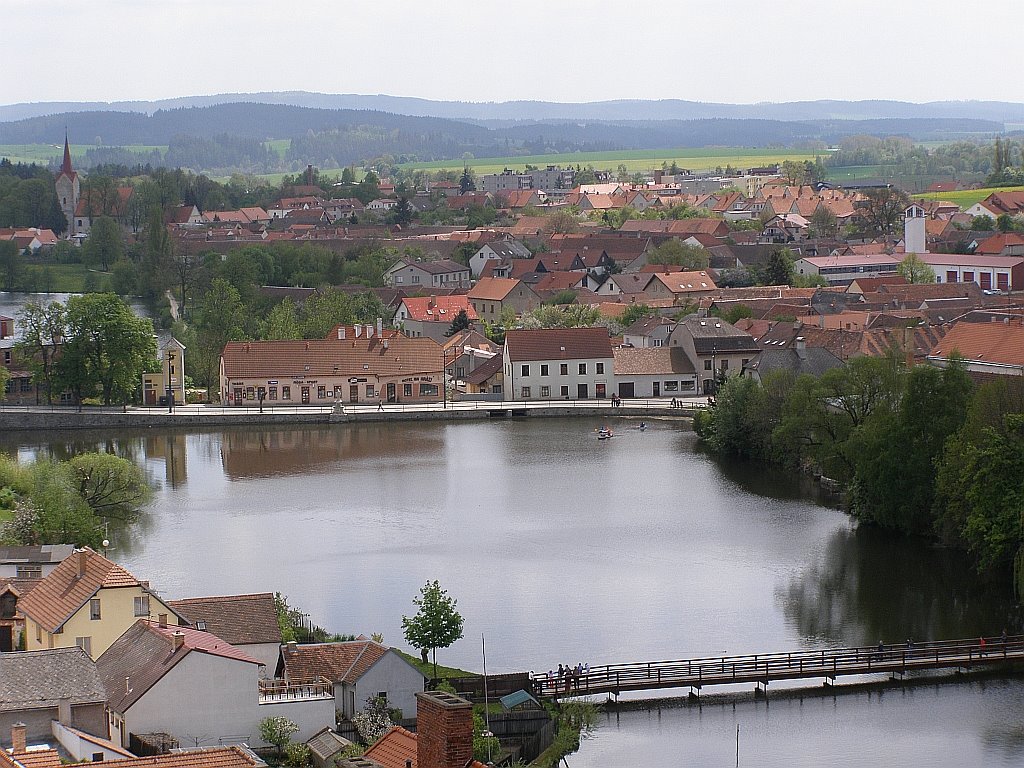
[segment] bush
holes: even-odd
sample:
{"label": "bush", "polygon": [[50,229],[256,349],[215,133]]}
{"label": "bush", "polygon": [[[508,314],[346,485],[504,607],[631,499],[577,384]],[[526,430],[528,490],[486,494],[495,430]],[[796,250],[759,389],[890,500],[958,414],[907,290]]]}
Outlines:
{"label": "bush", "polygon": [[294,768],[305,768],[311,765],[311,751],[308,744],[301,742],[294,742],[287,745],[285,749],[285,764]]}

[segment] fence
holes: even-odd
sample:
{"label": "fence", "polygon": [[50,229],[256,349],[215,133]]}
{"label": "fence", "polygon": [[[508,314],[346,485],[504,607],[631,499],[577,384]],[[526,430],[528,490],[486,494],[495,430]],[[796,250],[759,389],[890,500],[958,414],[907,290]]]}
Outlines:
{"label": "fence", "polygon": [[[513,673],[515,674],[488,675],[486,679],[487,685],[487,695],[492,702],[502,697],[520,690],[532,691],[529,673]],[[482,703],[484,699],[484,676],[469,676],[458,678],[448,678],[446,682],[453,686],[459,695],[474,703]]]}

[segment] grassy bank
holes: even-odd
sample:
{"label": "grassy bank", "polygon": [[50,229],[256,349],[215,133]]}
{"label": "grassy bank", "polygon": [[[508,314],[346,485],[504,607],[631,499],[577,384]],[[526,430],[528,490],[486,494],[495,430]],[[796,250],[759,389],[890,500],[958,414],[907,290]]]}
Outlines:
{"label": "grassy bank", "polygon": [[1024,191],[1024,186],[1003,186],[1001,187],[994,187],[938,193],[923,193],[912,195],[916,199],[925,199],[946,201],[956,203],[963,209],[967,208],[984,199],[994,192],[1019,191]]}
{"label": "grassy bank", "polygon": [[[403,658],[419,670],[424,677],[432,679],[434,676],[434,667],[432,663],[423,664],[419,656],[415,656],[407,653],[396,648],[396,652]],[[445,666],[437,664],[437,676],[442,679],[474,676],[481,673],[468,671],[457,668]]]}
{"label": "grassy bank", "polygon": [[22,270],[16,286],[22,291],[36,293],[84,293],[87,286],[94,290],[102,289],[109,284],[110,273],[89,270],[84,264],[60,264],[27,262]]}

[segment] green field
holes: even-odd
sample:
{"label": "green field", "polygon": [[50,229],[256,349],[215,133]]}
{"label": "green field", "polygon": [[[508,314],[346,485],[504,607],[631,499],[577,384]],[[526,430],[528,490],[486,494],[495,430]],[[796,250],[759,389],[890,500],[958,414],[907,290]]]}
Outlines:
{"label": "green field", "polygon": [[960,190],[942,193],[923,193],[912,195],[916,199],[925,199],[938,200],[957,203],[963,210],[984,199],[994,192],[1017,191],[1024,191],[1024,187],[1018,186],[1006,186],[966,190]]}
{"label": "green field", "polygon": [[291,145],[291,139],[279,139],[264,142],[265,147],[274,151],[278,154],[279,158],[283,160]]}
{"label": "green field", "polygon": [[413,162],[401,164],[401,168],[409,170],[461,170],[465,164],[478,174],[499,173],[505,169],[522,170],[527,164],[539,167],[550,165],[578,165],[613,170],[624,164],[630,172],[647,171],[674,162],[681,168],[696,171],[704,171],[729,165],[740,168],[780,163],[786,160],[814,160],[819,153],[794,150],[760,149],[737,147],[713,147],[709,148],[632,150],[600,152],[581,152],[543,155],[463,159],[428,162]]}
{"label": "green field", "polygon": [[827,179],[835,181],[850,181],[871,178],[884,178],[889,172],[889,167],[881,165],[865,165],[859,166],[827,167]]}
{"label": "green field", "polygon": [[[33,144],[26,145],[0,145],[0,157],[6,157],[13,163],[32,163],[47,164],[51,162],[59,163],[63,154],[63,145]],[[73,160],[80,160],[84,158],[87,150],[96,148],[102,145],[77,144],[70,147]],[[119,148],[138,153],[147,153],[155,149],[166,152],[167,146],[126,145]]]}
{"label": "green field", "polygon": [[[21,269],[17,285],[22,291],[51,293],[83,293],[86,287],[86,276],[89,271],[84,264],[66,264],[44,263],[34,259],[26,263]],[[101,289],[109,285],[110,274],[94,270],[92,280],[94,289]]]}

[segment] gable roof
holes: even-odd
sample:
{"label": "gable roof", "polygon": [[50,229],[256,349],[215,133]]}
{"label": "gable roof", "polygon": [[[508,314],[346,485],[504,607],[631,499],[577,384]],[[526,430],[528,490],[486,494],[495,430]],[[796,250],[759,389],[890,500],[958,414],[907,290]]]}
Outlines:
{"label": "gable roof", "polygon": [[193,626],[199,621],[205,622],[207,631],[233,645],[240,645],[264,643],[280,643],[282,639],[273,593],[259,593],[255,594],[203,597],[171,601],[166,603]]}
{"label": "gable roof", "polygon": [[654,279],[662,283],[672,294],[682,294],[694,292],[710,291],[718,288],[707,272],[685,271],[677,272],[652,272]]}
{"label": "gable roof", "polygon": [[[363,757],[378,764],[383,768],[406,768],[409,760],[414,768],[418,767],[418,735],[411,732],[399,726],[393,726],[388,732],[366,750]],[[465,768],[486,768],[485,764],[472,759]]]}
{"label": "gable roof", "polygon": [[[343,682],[351,684],[355,682],[382,658],[394,650],[370,640],[358,640],[345,642],[306,644],[287,646],[282,651],[282,661],[286,676],[290,680],[309,680],[323,677],[333,683]],[[399,655],[393,654],[407,664]]]}
{"label": "gable roof", "polygon": [[479,365],[464,377],[464,381],[468,384],[479,386],[503,369],[503,353],[499,353]]}
{"label": "gable roof", "polygon": [[[267,765],[246,748],[238,746],[215,746],[152,756],[117,760],[116,765],[120,768],[254,768]],[[86,766],[93,766],[95,763],[88,762],[73,765]]]}
{"label": "gable roof", "polygon": [[521,284],[521,281],[515,278],[491,278],[481,278],[473,288],[467,294],[470,299],[489,300],[500,301],[505,299],[511,291]]}
{"label": "gable roof", "polygon": [[424,322],[442,322],[449,324],[460,311],[466,310],[469,320],[478,320],[477,315],[466,294],[456,294],[447,296],[434,296],[406,297],[402,301],[410,320]]}
{"label": "gable roof", "polygon": [[107,694],[95,663],[84,650],[76,647],[34,651],[13,652],[0,654],[0,712],[10,712],[32,709],[57,707],[61,699],[67,698],[75,705],[106,701]]}
{"label": "gable roof", "polygon": [[58,751],[51,748],[30,748],[27,750],[16,754],[0,749],[0,766],[14,768],[58,768],[62,765]]}
{"label": "gable roof", "polygon": [[508,361],[515,362],[537,360],[569,360],[603,358],[613,358],[613,353],[607,329],[603,327],[584,328],[524,329],[507,331],[505,341]]}
{"label": "gable roof", "polygon": [[642,348],[622,347],[614,349],[614,371],[616,375],[694,374],[696,370],[692,362],[679,346],[663,346]]}
{"label": "gable roof", "polygon": [[[156,622],[140,619],[121,635],[97,660],[96,666],[107,691],[109,707],[122,714],[135,703],[168,672],[190,653],[197,652],[234,661],[264,666],[259,662],[212,633],[179,626],[161,626]],[[182,645],[174,650],[174,634],[182,635]]]}
{"label": "gable roof", "polygon": [[793,347],[785,348],[770,347],[764,349],[745,366],[764,375],[776,370],[789,370],[797,375],[808,374],[819,377],[830,369],[843,366],[843,362],[825,347],[812,347],[801,350]]}
{"label": "gable roof", "polygon": [[930,355],[948,359],[955,351],[968,363],[972,362],[1011,366],[1024,366],[1024,324],[1019,320],[1006,323],[975,323],[957,322],[937,344]]}
{"label": "gable roof", "polygon": [[[77,550],[65,559],[27,595],[19,601],[19,610],[49,632],[54,633],[102,588],[137,587],[143,586],[134,576],[122,567],[87,547]],[[79,575],[80,560],[85,557],[84,574]]]}

